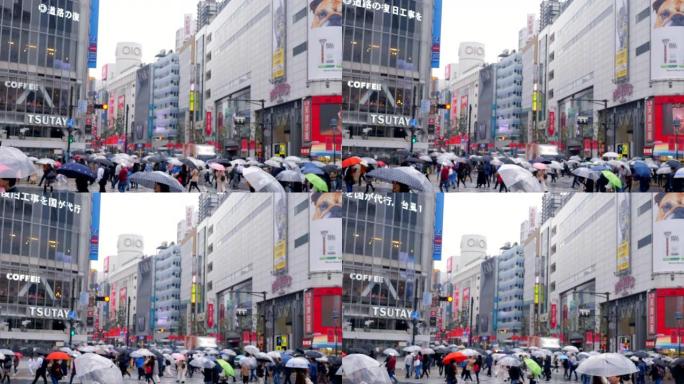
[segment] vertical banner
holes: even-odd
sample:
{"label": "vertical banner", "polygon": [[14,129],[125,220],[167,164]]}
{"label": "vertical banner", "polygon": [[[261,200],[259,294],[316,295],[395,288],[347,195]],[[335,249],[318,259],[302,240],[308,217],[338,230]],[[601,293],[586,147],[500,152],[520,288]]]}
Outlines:
{"label": "vertical banner", "polygon": [[434,0],[433,7],[433,15],[432,38],[432,48],[431,67],[435,69],[440,68],[441,37],[442,11],[442,0]]}
{"label": "vertical banner", "polygon": [[652,235],[653,253],[653,273],[680,273],[684,272],[684,246],[683,242],[684,232],[684,218],[677,214],[681,208],[679,208],[684,200],[684,193],[658,193],[653,195],[653,231]]}
{"label": "vertical banner", "polygon": [[304,294],[304,322],[305,327],[304,331],[305,335],[309,335],[313,333],[313,291],[309,289]]}
{"label": "vertical banner", "polygon": [[212,113],[211,111],[207,111],[205,117],[205,135],[207,136],[211,136],[212,134]]}
{"label": "vertical banner", "polygon": [[286,6],[284,0],[272,0],[272,78],[275,83],[284,81],[286,77],[286,68],[285,64],[286,52],[286,28],[287,24],[286,13]]}
{"label": "vertical banner", "polygon": [[645,106],[644,111],[645,115],[644,119],[645,123],[645,144],[649,145],[653,143],[654,139],[654,99],[650,98],[645,101]]}
{"label": "vertical banner", "polygon": [[550,315],[550,328],[552,329],[556,329],[557,325],[557,306],[556,302],[551,304]]}
{"label": "vertical banner", "polygon": [[631,254],[630,250],[631,238],[631,194],[627,193],[616,193],[617,205],[617,226],[617,250],[616,255],[617,275],[625,275],[631,273]]}
{"label": "vertical banner", "polygon": [[[434,227],[433,250],[433,260],[437,261],[441,260],[442,252],[442,238],[443,228],[444,194],[438,192],[435,199],[435,218]],[[449,270],[452,268],[448,268]]]}
{"label": "vertical banner", "polygon": [[104,273],[108,273],[109,272],[110,256],[106,256],[104,259],[103,271]]}
{"label": "vertical banner", "polygon": [[307,51],[308,55],[308,79],[313,81],[318,80],[341,80],[342,78],[342,1],[334,1],[308,0],[308,41],[309,43]]}
{"label": "vertical banner", "polygon": [[[98,35],[99,23],[99,0],[91,0],[90,3],[89,35],[88,56],[88,68],[95,69],[97,68]],[[102,79],[106,81],[106,76]]]}
{"label": "vertical banner", "polygon": [[311,98],[305,98],[302,103],[302,143],[307,144],[311,142],[312,138],[311,133],[312,125],[311,121],[312,115],[311,116],[312,110],[312,102]]}
{"label": "vertical banner", "polygon": [[100,207],[101,197],[100,193],[91,193],[91,200],[92,201],[91,208],[91,218],[90,237],[90,241],[89,260],[94,261],[98,261],[99,247],[99,238],[100,216]]}
{"label": "vertical banner", "polygon": [[677,7],[682,5],[676,1],[664,0],[651,0],[651,80],[659,80],[663,81],[672,80],[684,80],[684,19],[682,16],[682,9]]}
{"label": "vertical banner", "polygon": [[288,264],[287,255],[287,228],[288,218],[287,197],[287,193],[272,193],[274,216],[274,253],[273,266],[276,274],[286,273]]}
{"label": "vertical banner", "polygon": [[213,328],[214,326],[214,304],[212,303],[208,303],[207,306],[207,325],[209,328]]}
{"label": "vertical banner", "polygon": [[657,321],[656,315],[657,311],[656,292],[655,290],[648,292],[647,309],[647,329],[648,335],[655,335],[657,332],[657,325],[656,321]]}
{"label": "vertical banner", "polygon": [[615,79],[619,82],[624,82],[628,80],[629,76],[629,0],[615,0],[615,74]]}
{"label": "vertical banner", "polygon": [[309,224],[309,239],[310,249],[309,272],[338,272],[342,271],[342,193],[312,193],[310,197],[309,215],[310,219]]}

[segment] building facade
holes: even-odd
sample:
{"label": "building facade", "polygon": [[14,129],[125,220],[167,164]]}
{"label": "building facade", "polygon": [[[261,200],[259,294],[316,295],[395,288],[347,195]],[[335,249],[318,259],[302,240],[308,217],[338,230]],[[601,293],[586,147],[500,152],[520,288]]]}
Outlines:
{"label": "building facade", "polygon": [[343,24],[344,43],[343,56],[343,92],[344,150],[355,154],[391,158],[398,149],[410,149],[413,127],[416,138],[412,148],[426,152],[428,148],[428,131],[427,110],[421,108],[422,100],[430,100],[433,15],[433,1],[416,0],[402,3],[402,7],[374,2],[370,5],[380,5],[366,8],[359,2],[345,1]]}
{"label": "building facade", "polygon": [[157,56],[157,60],[153,65],[153,81],[152,90],[154,110],[154,114],[153,147],[158,148],[164,146],[168,147],[170,143],[173,148],[177,140],[178,126],[178,112],[180,71],[179,58],[178,53],[162,51]]}
{"label": "building facade", "polygon": [[515,51],[511,52],[505,51],[499,56],[501,60],[497,63],[495,96],[496,98],[496,122],[497,126],[496,135],[496,147],[505,151],[511,148],[511,143],[518,143],[521,138],[522,88],[523,90],[522,55]]}
{"label": "building facade", "polygon": [[171,242],[170,246],[164,243],[158,248],[158,252],[154,259],[154,274],[155,278],[154,289],[154,308],[155,330],[155,339],[164,339],[173,334],[178,334],[180,319],[180,310],[181,302],[180,298],[181,276],[181,258],[180,247]]}
{"label": "building facade", "polygon": [[79,303],[80,294],[88,292],[90,223],[91,219],[91,196],[68,193],[55,193],[49,198],[25,193],[9,194],[4,192],[0,198],[0,340],[4,345],[20,347],[23,343],[50,348],[58,342],[68,343],[69,334],[69,313],[72,308],[76,311],[76,319],[80,320],[85,327],[77,326],[73,341],[77,343],[85,342],[86,308]]}
{"label": "building facade", "polygon": [[514,341],[516,336],[520,336],[524,325],[523,319],[524,283],[524,259],[523,250],[517,243],[513,245],[508,244],[501,248],[502,252],[497,258],[497,286],[496,290],[497,294],[496,302],[497,320],[497,340],[504,342]]}
{"label": "building facade", "polygon": [[426,300],[431,292],[431,276],[433,268],[433,233],[435,202],[433,197],[427,194],[390,194],[384,195],[351,193],[345,195],[343,220],[344,290],[343,300],[344,310],[344,348],[359,347],[370,349],[430,343],[430,336],[428,319],[431,300]]}
{"label": "building facade", "polygon": [[[66,2],[44,1],[15,1],[7,0],[0,3],[0,46],[5,47],[0,50],[0,140],[2,144],[16,147],[37,157],[58,157],[64,155],[67,149],[70,131],[73,138],[72,149],[85,149],[85,112],[78,109],[79,101],[87,98],[86,89],[88,78],[89,21],[91,13],[90,1],[71,0]],[[75,119],[71,124],[68,119]]]}

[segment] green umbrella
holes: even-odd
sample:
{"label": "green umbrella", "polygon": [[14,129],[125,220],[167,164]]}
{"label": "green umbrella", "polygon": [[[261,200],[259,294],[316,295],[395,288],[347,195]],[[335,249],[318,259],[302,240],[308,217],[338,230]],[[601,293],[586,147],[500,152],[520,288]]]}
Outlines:
{"label": "green umbrella", "polygon": [[524,362],[527,368],[532,374],[532,375],[536,377],[541,375],[542,369],[534,360],[529,358],[524,358]]}
{"label": "green umbrella", "polygon": [[605,170],[601,173],[610,181],[608,182],[617,188],[617,189],[621,189],[622,187],[622,183],[618,176],[613,173],[613,172],[606,170]]}
{"label": "green umbrella", "polygon": [[224,373],[228,376],[234,377],[235,373],[233,368],[229,363],[222,359],[217,359],[216,362],[217,363],[223,368]]}
{"label": "green umbrella", "polygon": [[314,186],[318,193],[319,192],[328,192],[328,190],[327,183],[320,177],[314,174],[310,173],[305,175],[305,178]]}

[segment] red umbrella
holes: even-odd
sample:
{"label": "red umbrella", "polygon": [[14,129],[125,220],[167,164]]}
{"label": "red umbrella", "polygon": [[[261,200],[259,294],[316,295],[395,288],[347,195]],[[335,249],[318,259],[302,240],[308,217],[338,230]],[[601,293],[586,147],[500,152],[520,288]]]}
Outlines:
{"label": "red umbrella", "polygon": [[461,352],[452,352],[445,356],[443,360],[444,363],[447,364],[451,363],[453,361],[457,361],[455,362],[460,363],[468,359],[468,356],[467,356]]}
{"label": "red umbrella", "polygon": [[353,156],[343,160],[342,164],[342,168],[345,168],[353,166],[361,163],[362,161],[362,159],[361,158],[357,156]]}
{"label": "red umbrella", "polygon": [[67,353],[59,351],[55,351],[57,352],[52,352],[45,358],[48,360],[70,360],[71,358]]}
{"label": "red umbrella", "polygon": [[377,166],[380,167],[384,167],[387,165],[384,162],[379,160],[378,162],[377,160]]}

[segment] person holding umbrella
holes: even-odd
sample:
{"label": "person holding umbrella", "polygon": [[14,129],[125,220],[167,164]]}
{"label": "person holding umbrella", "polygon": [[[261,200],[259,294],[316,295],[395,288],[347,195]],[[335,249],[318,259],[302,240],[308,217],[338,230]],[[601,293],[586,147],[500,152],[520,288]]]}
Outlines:
{"label": "person holding umbrella", "polygon": [[2,361],[2,369],[0,377],[0,383],[4,383],[6,380],[8,384],[10,383],[10,374],[12,370],[12,356],[8,354],[9,355],[5,355],[3,360]]}
{"label": "person holding umbrella", "polygon": [[62,362],[58,360],[53,360],[49,368],[50,377],[52,382],[52,384],[58,384],[61,379],[63,378],[64,374],[64,372],[62,368]]}

